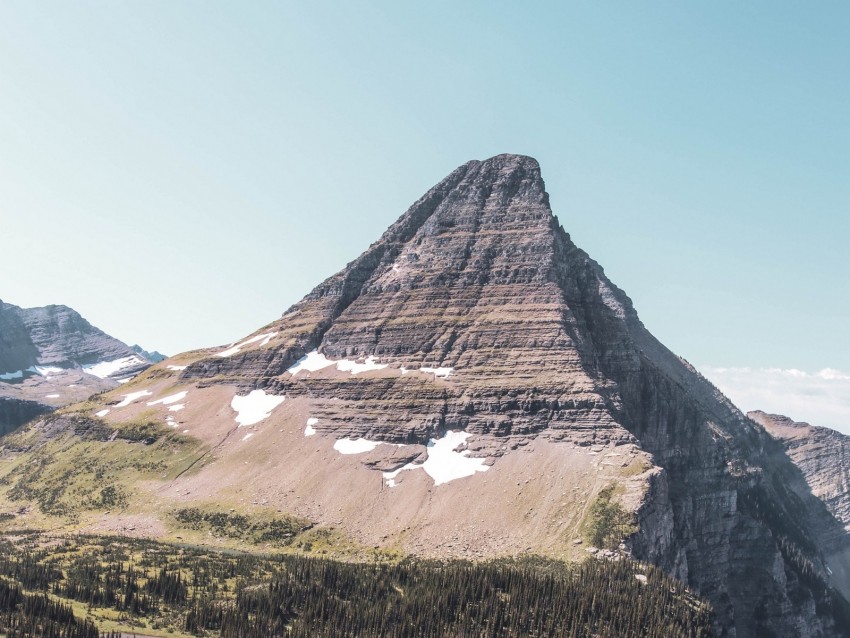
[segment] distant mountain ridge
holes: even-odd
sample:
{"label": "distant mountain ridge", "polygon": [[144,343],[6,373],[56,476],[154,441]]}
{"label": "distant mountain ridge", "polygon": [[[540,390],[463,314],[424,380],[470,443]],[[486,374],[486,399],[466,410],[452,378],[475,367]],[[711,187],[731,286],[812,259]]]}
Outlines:
{"label": "distant mountain ridge", "polygon": [[9,431],[30,419],[59,407],[82,399],[93,393],[113,388],[122,380],[130,378],[164,357],[158,353],[148,353],[140,348],[136,350],[92,325],[75,310],[65,305],[54,305],[32,308],[24,308],[0,301],[0,433]]}
{"label": "distant mountain ridge", "polygon": [[[112,361],[140,354],[139,371],[149,362],[144,356],[144,351],[138,353],[124,343],[92,325],[72,308],[62,305],[51,305],[43,307],[24,308],[0,301],[0,373],[8,373],[37,366],[50,366],[64,369],[89,366],[106,361]],[[126,368],[129,375],[133,370],[129,364]]]}

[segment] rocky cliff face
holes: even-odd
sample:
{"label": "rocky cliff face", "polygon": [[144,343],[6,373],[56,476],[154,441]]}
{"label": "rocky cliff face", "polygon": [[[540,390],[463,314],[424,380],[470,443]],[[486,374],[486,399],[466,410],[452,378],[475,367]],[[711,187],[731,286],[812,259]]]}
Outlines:
{"label": "rocky cliff face", "polygon": [[8,432],[35,417],[63,405],[81,400],[93,393],[116,387],[115,379],[131,377],[150,366],[152,361],[92,325],[68,306],[54,305],[38,308],[23,308],[0,301],[0,434]]}
{"label": "rocky cliff face", "polygon": [[829,428],[813,426],[807,423],[794,421],[786,416],[766,413],[761,411],[748,412],[748,417],[763,426],[772,437],[781,442],[792,460],[801,471],[812,493],[822,500],[832,514],[850,531],[850,437]]}
{"label": "rocky cliff face", "polygon": [[[57,305],[35,308],[22,308],[0,301],[0,324],[4,328],[0,349],[0,366],[7,372],[25,369],[31,366],[52,366],[67,368],[84,366],[134,355],[134,351],[125,344],[93,326],[74,310],[66,306]],[[10,330],[6,333],[7,325]]]}
{"label": "rocky cliff face", "polygon": [[[794,463],[796,472],[789,472],[786,477],[787,483],[795,493],[812,494],[819,499],[828,513],[818,509],[807,514],[809,521],[818,541],[818,549],[825,561],[830,583],[843,592],[850,590],[850,550],[846,542],[846,534],[850,529],[850,437],[830,429],[793,421],[785,416],[755,411],[747,415],[762,426],[779,445],[782,453]],[[834,520],[838,520],[841,530],[832,524]]]}
{"label": "rocky cliff face", "polygon": [[4,435],[12,431],[21,425],[53,410],[53,407],[37,401],[4,396],[0,396],[0,436]]}
{"label": "rocky cliff face", "polygon": [[[454,428],[514,441],[539,437],[582,444],[637,441],[662,468],[643,507],[641,532],[631,540],[634,554],[662,565],[715,602],[721,629],[731,635],[815,636],[829,634],[830,621],[817,619],[815,597],[779,541],[812,548],[805,525],[777,525],[773,518],[795,520],[810,506],[811,495],[791,495],[779,478],[788,468],[767,453],[771,439],[692,368],[670,352],[643,327],[628,297],[606,277],[601,267],[575,246],[552,214],[537,163],[530,158],[506,155],[460,167],[420,199],[363,255],[315,289],[276,322],[262,329],[255,342],[231,357],[208,357],[188,367],[183,378],[224,380],[289,396],[308,395],[319,403],[319,431],[398,442],[425,442],[437,433]],[[396,369],[452,369],[445,381],[420,373],[368,381],[287,374],[287,369],[314,348],[331,359],[372,360]],[[825,566],[810,552],[818,573],[825,577]],[[496,457],[511,446],[481,450]]]}

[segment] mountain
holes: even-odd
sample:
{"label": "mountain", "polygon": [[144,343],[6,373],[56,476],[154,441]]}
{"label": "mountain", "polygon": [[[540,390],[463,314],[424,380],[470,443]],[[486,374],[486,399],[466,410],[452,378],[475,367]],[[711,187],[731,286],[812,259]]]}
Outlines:
{"label": "mountain", "polygon": [[0,434],[10,431],[27,421],[61,406],[81,401],[92,394],[117,387],[118,381],[130,378],[150,366],[155,360],[143,351],[137,351],[93,326],[74,310],[66,306],[57,305],[35,308],[23,308],[0,301]]}
{"label": "mountain", "polygon": [[771,436],[782,443],[789,456],[801,471],[812,493],[823,501],[832,514],[839,520],[846,530],[850,531],[850,437],[829,428],[814,426],[804,422],[796,422],[786,416],[766,413],[762,411],[752,411],[746,415],[764,427]]}
{"label": "mountain", "polygon": [[307,544],[288,531],[300,549],[336,555],[361,548],[434,557],[478,558],[529,553],[568,559],[626,554],[656,564],[712,602],[718,636],[837,636],[850,583],[833,565],[850,563],[850,536],[810,489],[782,445],[730,403],[716,388],[647,332],[630,300],[572,240],[553,215],[537,161],[524,156],[502,155],[459,167],[416,202],[360,256],[271,323],[229,346],[185,353],[159,363],[124,386],[4,438],[0,469],[0,501],[11,512],[30,507],[8,523],[107,533],[119,532],[196,542],[244,540],[246,526],[221,523],[237,516],[252,522],[253,538],[262,545],[266,527],[286,516],[308,521],[316,536]]}
{"label": "mountain", "polygon": [[157,351],[147,351],[137,344],[133,344],[135,345],[130,346],[131,350],[140,355],[148,361],[152,363],[156,363],[160,362],[164,360],[169,357]]}

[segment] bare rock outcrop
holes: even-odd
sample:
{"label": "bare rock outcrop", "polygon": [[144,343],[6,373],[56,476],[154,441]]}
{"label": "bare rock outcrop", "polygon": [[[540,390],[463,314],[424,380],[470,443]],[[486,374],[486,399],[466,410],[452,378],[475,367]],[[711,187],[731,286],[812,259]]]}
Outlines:
{"label": "bare rock outcrop", "polygon": [[764,427],[770,435],[782,443],[789,456],[802,473],[812,493],[822,500],[832,514],[850,531],[850,437],[830,428],[814,426],[804,422],[796,422],[786,416],[766,413],[762,411],[751,411],[746,415]]}
{"label": "bare rock outcrop", "polygon": [[[115,387],[117,379],[130,377],[148,368],[154,361],[93,326],[78,313],[67,306],[57,305],[35,308],[23,308],[0,301],[0,434],[10,431],[30,420],[63,405],[79,401],[94,393]],[[93,374],[85,374],[85,366],[121,361],[121,365],[107,366],[92,370]]]}
{"label": "bare rock outcrop", "polygon": [[[210,356],[189,366],[182,378],[210,383],[229,383],[314,399],[323,432],[395,442],[424,443],[434,434],[452,428],[506,438],[541,437],[580,444],[637,442],[664,471],[655,477],[641,513],[641,531],[630,541],[634,554],[659,564],[713,601],[721,635],[833,636],[832,621],[814,612],[820,600],[793,557],[802,554],[823,583],[828,571],[818,551],[819,538],[847,544],[836,520],[821,516],[813,529],[799,518],[818,509],[813,494],[793,492],[782,480],[793,468],[766,433],[747,418],[688,364],[674,355],[645,329],[627,296],[608,279],[600,266],[574,244],[552,213],[537,162],[527,156],[503,155],[462,165],[422,197],[359,258],[321,284],[232,356]],[[286,372],[312,349],[333,360],[375,361],[386,368],[362,375]]]}

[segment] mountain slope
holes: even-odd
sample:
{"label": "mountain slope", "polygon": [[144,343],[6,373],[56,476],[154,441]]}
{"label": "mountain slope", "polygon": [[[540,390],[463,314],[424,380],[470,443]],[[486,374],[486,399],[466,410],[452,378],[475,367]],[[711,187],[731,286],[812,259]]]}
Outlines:
{"label": "mountain slope", "polygon": [[[711,600],[723,635],[838,636],[831,616],[824,556],[847,548],[847,533],[812,494],[788,486],[796,471],[781,446],[644,328],[628,298],[570,238],[553,215],[536,160],[504,155],[463,165],[429,191],[356,260],[318,286],[279,319],[231,346],[184,354],[157,365],[126,386],[55,420],[47,419],[6,443],[6,498],[40,494],[74,514],[73,528],[185,536],[173,513],[190,503],[214,512],[232,509],[253,516],[289,512],[360,544],[432,556],[482,557],[528,551],[572,559],[598,552],[592,543],[654,562]],[[24,476],[22,465],[36,457],[65,468],[83,453],[106,459],[116,452],[105,433],[132,432],[141,424],[148,428],[163,464],[158,470],[105,474],[127,498],[122,512],[102,513],[88,475],[68,470],[65,493],[48,492],[50,463]],[[72,509],[83,492],[92,504],[86,512]],[[139,454],[125,436],[121,454]],[[187,440],[173,441],[161,432],[178,432]]]}
{"label": "mountain slope", "polygon": [[129,378],[147,368],[153,360],[93,326],[74,310],[66,306],[58,305],[26,309],[0,301],[0,435],[35,417],[57,407],[82,400],[94,393],[114,388],[117,380]]}
{"label": "mountain slope", "polygon": [[802,422],[796,422],[786,416],[766,413],[762,411],[753,411],[746,413],[750,418],[764,427],[771,436],[782,442],[790,457],[802,472],[813,494],[822,500],[837,519],[850,531],[850,437],[829,428],[815,426]]}

